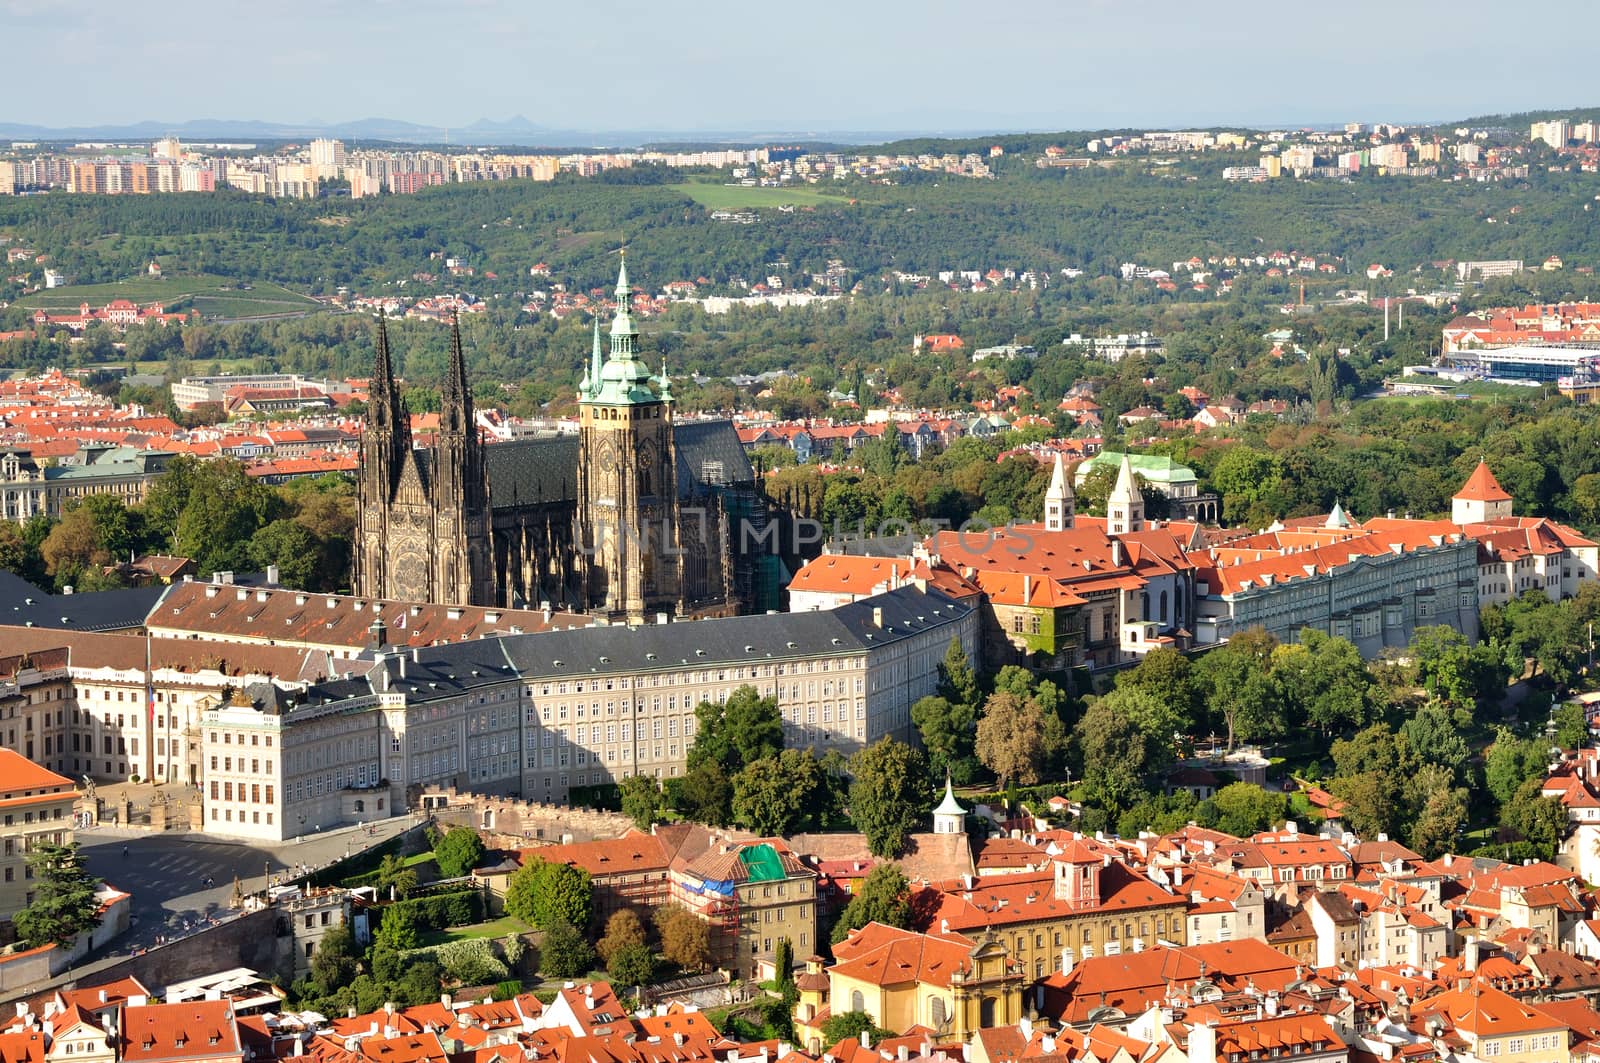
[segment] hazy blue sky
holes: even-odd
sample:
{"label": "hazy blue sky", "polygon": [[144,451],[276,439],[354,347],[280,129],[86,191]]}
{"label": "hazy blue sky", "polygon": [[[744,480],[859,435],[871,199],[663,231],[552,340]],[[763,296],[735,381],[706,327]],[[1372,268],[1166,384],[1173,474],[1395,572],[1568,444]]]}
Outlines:
{"label": "hazy blue sky", "polygon": [[458,127],[479,118],[518,115],[557,128],[719,130],[1052,129],[1114,126],[1408,120],[1600,103],[1592,75],[1591,6],[1583,0],[1398,0],[1178,2],[1174,0],[925,0],[921,3],[604,0],[150,0],[0,0],[0,39],[6,40],[7,84],[0,119],[53,126],[217,118],[336,122],[375,116]]}

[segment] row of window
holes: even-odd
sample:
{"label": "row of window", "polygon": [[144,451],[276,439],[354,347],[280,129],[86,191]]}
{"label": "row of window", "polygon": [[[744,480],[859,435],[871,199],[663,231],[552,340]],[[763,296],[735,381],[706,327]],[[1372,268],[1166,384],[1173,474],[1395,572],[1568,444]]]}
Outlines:
{"label": "row of window", "polygon": [[[237,784],[238,801],[257,804],[263,803],[263,784],[247,784],[242,782]],[[220,800],[231,801],[235,799],[235,783],[223,781],[220,785]],[[264,784],[264,802],[271,805],[274,801],[274,784]],[[214,801],[219,799],[219,782],[213,779],[210,783],[210,797]]]}

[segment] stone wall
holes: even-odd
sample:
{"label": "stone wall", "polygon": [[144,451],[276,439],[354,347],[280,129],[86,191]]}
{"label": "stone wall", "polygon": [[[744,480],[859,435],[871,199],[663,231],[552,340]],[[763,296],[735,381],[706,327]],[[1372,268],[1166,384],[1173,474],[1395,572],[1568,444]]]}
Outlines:
{"label": "stone wall", "polygon": [[533,845],[615,838],[627,833],[634,824],[626,817],[616,812],[513,800],[509,798],[429,788],[416,804],[446,826],[472,826],[484,835],[487,844],[494,848],[513,849]]}
{"label": "stone wall", "polygon": [[192,934],[95,972],[94,981],[99,983],[133,975],[157,994],[170,983],[238,966],[249,967],[265,978],[280,970],[287,981],[293,970],[293,939],[280,924],[282,913],[275,908],[265,908]]}
{"label": "stone wall", "polygon": [[59,951],[53,945],[48,947],[20,952],[11,956],[0,957],[0,1000],[8,1001],[13,996],[22,996],[33,991],[34,987],[48,982],[53,974],[53,954]]}

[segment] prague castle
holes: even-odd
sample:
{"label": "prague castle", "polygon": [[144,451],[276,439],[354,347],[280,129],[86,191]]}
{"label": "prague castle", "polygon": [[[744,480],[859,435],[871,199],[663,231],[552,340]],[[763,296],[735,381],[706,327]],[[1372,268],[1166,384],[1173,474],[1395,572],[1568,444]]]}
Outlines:
{"label": "prague castle", "polygon": [[380,320],[358,489],[360,528],[355,564],[354,591],[365,597],[482,605],[544,605],[635,624],[663,617],[729,615],[775,604],[774,560],[761,557],[757,548],[767,521],[751,468],[730,421],[676,420],[669,376],[649,372],[629,308],[631,296],[625,263],[619,273],[606,357],[597,320],[590,363],[578,388],[580,433],[484,446],[478,435],[459,330],[454,326],[437,433],[429,446],[416,446],[401,399],[384,323]]}

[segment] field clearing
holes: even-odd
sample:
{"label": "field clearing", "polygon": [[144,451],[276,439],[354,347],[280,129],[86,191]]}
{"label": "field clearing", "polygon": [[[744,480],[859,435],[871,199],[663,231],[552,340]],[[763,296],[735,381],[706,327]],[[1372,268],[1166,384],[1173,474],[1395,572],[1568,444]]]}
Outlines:
{"label": "field clearing", "polygon": [[846,205],[847,197],[822,191],[818,188],[809,186],[774,188],[734,186],[704,182],[689,182],[673,186],[708,209],[742,209],[785,206]]}
{"label": "field clearing", "polygon": [[160,301],[168,309],[187,300],[206,318],[224,318],[303,313],[322,307],[315,300],[278,285],[266,282],[251,283],[248,289],[241,287],[242,282],[211,275],[197,275],[160,278],[140,277],[104,284],[66,286],[37,292],[18,300],[15,305],[53,310],[75,309],[84,301],[97,308],[119,297],[141,304]]}
{"label": "field clearing", "polygon": [[427,932],[421,935],[421,944],[429,946],[442,945],[453,941],[488,938],[500,938],[527,932],[532,928],[515,917],[505,916],[498,919],[482,923]]}

